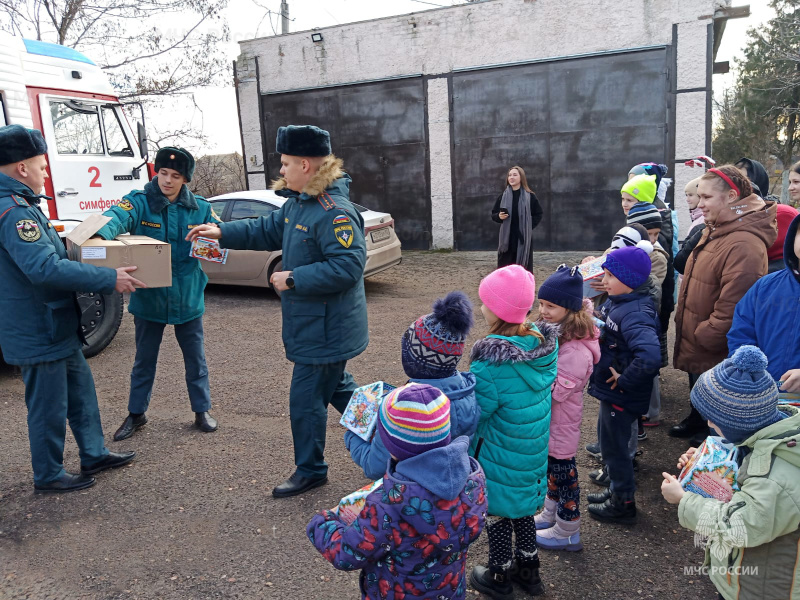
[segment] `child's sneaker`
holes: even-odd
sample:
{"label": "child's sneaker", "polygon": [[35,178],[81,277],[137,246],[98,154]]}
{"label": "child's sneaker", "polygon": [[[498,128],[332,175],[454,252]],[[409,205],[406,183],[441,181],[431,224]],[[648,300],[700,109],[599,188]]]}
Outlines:
{"label": "child's sneaker", "polygon": [[605,487],[609,487],[611,482],[607,467],[605,464],[601,469],[593,471],[589,473],[589,477],[592,482],[598,485]]}
{"label": "child's sneaker", "polygon": [[602,458],[599,441],[587,444],[585,448],[588,453],[598,460],[602,460]]}
{"label": "child's sneaker", "polygon": [[509,573],[511,580],[522,588],[527,594],[535,596],[543,595],[545,592],[544,586],[541,580],[539,573],[538,559],[530,562],[521,561],[514,559]]}
{"label": "child's sneaker", "polygon": [[558,503],[548,497],[545,497],[544,506],[543,510],[538,514],[534,516],[535,526],[537,530],[550,528],[555,524],[557,507]]}
{"label": "child's sneaker", "polygon": [[644,424],[641,418],[638,422],[638,441],[642,441],[646,440],[648,435],[644,428]]}
{"label": "child's sneaker", "polygon": [[573,521],[567,521],[557,518],[554,526],[550,528],[537,532],[537,545],[540,549],[553,550],[579,551],[583,549],[579,531],[580,525],[580,518]]}
{"label": "child's sneaker", "polygon": [[591,516],[597,520],[609,522],[615,522],[623,524],[634,524],[637,519],[637,513],[634,499],[625,502],[613,493],[603,504],[590,504],[588,510]]}
{"label": "child's sneaker", "polygon": [[497,569],[480,566],[475,566],[470,575],[470,585],[476,590],[496,600],[513,600],[514,596],[510,577],[508,571],[503,569]]}

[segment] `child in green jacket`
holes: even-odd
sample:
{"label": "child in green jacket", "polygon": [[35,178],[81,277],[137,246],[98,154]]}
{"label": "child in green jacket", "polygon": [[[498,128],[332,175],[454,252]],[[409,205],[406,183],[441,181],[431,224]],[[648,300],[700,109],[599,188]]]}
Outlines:
{"label": "child in green jacket", "polygon": [[[513,598],[512,579],[528,593],[535,595],[545,593],[540,577],[534,515],[542,508],[547,490],[547,467],[551,398],[551,388],[557,375],[558,327],[547,323],[540,324],[540,329],[526,321],[535,298],[535,281],[532,274],[519,265],[511,265],[493,272],[482,281],[478,292],[483,303],[481,310],[490,328],[489,335],[476,343],[471,352],[471,371],[476,377],[475,393],[481,414],[471,451],[485,471],[489,506],[486,529],[489,541],[489,567],[476,566],[471,575],[471,583],[474,588],[494,598]],[[511,544],[516,535],[516,552]]]}
{"label": "child in green jacket", "polygon": [[[663,473],[662,494],[667,501],[678,505],[680,525],[708,538],[704,565],[722,598],[729,600],[800,599],[800,570],[798,566],[800,535],[800,446],[800,410],[791,406],[778,404],[778,391],[774,381],[767,371],[767,358],[756,346],[742,346],[732,356],[701,376],[691,392],[691,402],[715,432],[738,446],[738,491],[733,491],[731,500],[726,503],[685,491],[674,476]],[[691,448],[679,459],[678,468],[682,468],[697,449]]]}

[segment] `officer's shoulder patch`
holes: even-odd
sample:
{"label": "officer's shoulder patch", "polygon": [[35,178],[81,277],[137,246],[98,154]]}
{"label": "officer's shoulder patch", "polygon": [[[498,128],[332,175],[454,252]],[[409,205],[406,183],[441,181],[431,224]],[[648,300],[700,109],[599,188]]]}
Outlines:
{"label": "officer's shoulder patch", "polygon": [[34,242],[41,238],[41,230],[37,221],[30,219],[22,219],[17,222],[16,226],[19,237],[24,241],[29,242]]}
{"label": "officer's shoulder patch", "polygon": [[123,199],[116,205],[120,208],[126,211],[130,211],[133,210],[133,206],[131,202],[127,199]]}
{"label": "officer's shoulder patch", "polygon": [[320,203],[326,212],[338,207],[333,199],[327,192],[323,192],[318,198],[319,203]]}
{"label": "officer's shoulder patch", "polygon": [[340,244],[346,248],[349,248],[351,245],[353,240],[354,234],[352,225],[348,224],[345,224],[334,227],[334,234],[337,240]]}
{"label": "officer's shoulder patch", "polygon": [[335,225],[339,225],[345,223],[350,223],[351,219],[347,216],[343,214],[336,216],[333,220],[333,224]]}

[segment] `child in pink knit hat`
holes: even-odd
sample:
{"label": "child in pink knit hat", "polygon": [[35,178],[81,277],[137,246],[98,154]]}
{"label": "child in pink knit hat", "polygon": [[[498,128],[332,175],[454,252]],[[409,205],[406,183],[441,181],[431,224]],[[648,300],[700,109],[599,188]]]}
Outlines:
{"label": "child in pink knit hat", "polygon": [[488,337],[477,342],[471,351],[471,371],[476,377],[475,395],[482,412],[471,450],[484,469],[487,485],[488,509],[487,528],[489,547],[488,567],[476,566],[470,575],[473,588],[494,598],[512,597],[512,580],[528,593],[538,595],[545,591],[539,573],[539,563],[534,516],[542,507],[547,490],[547,461],[549,434],[551,391],[557,372],[558,326],[542,322],[539,327],[527,321],[535,296],[535,281],[532,274],[519,265],[511,265],[492,272],[482,282],[478,292],[483,303],[481,310],[490,329]]}

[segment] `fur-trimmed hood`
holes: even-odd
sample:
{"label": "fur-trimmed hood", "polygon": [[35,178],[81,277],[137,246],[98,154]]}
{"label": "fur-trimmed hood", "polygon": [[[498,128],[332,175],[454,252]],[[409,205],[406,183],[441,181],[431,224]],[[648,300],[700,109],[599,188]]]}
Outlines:
{"label": "fur-trimmed hood", "polygon": [[471,351],[471,361],[481,361],[496,364],[507,362],[513,363],[528,362],[546,357],[557,351],[558,347],[559,325],[542,322],[535,325],[529,324],[530,328],[537,329],[544,336],[544,340],[540,342],[533,336],[523,336],[507,337],[491,335],[476,342]]}
{"label": "fur-trimmed hood", "polygon": [[[321,194],[337,180],[348,175],[343,171],[343,161],[332,154],[325,158],[317,171],[302,190],[299,193],[315,198]],[[288,190],[286,179],[282,178],[273,181],[270,188],[274,191]]]}

